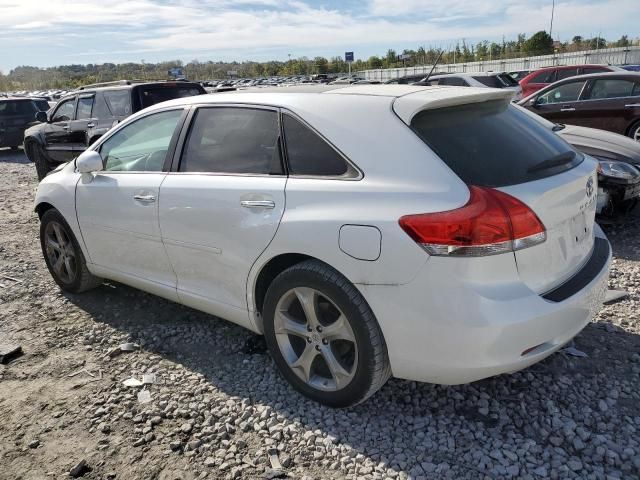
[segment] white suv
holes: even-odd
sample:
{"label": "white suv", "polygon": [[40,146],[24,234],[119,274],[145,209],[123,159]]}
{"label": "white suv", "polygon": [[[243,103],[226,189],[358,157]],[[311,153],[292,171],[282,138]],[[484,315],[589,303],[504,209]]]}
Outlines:
{"label": "white suv", "polygon": [[364,400],[382,386],[390,376],[444,384],[458,384],[521,369],[550,355],[577,334],[598,311],[606,288],[611,255],[608,241],[595,223],[597,162],[577,152],[538,122],[509,103],[511,93],[487,88],[377,86],[276,88],[184,98],[152,106],[115,127],[78,158],[42,180],[35,206],[41,220],[41,244],[48,268],[63,290],[80,293],[108,278],[224,318],[265,335],[272,356],[285,378],[303,394],[331,406],[349,406]]}

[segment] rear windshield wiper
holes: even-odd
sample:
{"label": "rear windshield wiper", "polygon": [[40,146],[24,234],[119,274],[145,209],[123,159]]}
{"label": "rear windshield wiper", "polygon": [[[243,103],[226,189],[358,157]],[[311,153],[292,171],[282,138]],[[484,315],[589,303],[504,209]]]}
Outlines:
{"label": "rear windshield wiper", "polygon": [[568,151],[561,154],[555,156],[538,164],[531,167],[527,171],[528,173],[532,173],[547,169],[564,165],[572,162],[576,157],[576,152],[572,151]]}
{"label": "rear windshield wiper", "polygon": [[552,131],[554,131],[555,132],[560,131],[566,128],[566,125],[558,123],[555,123],[553,127],[552,126]]}

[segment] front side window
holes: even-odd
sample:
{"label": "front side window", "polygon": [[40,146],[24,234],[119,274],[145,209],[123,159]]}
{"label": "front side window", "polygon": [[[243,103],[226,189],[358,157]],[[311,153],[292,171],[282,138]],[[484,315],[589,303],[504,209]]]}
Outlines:
{"label": "front side window", "polygon": [[91,118],[94,100],[94,96],[79,98],[78,102],[77,113],[76,117],[78,120]]}
{"label": "front side window", "polygon": [[195,115],[183,152],[179,168],[179,172],[206,172],[236,174],[283,174],[279,146],[279,129],[277,113],[273,110],[229,107],[216,107],[214,108],[200,108]]}
{"label": "front side window", "polygon": [[550,104],[572,102],[577,101],[586,81],[578,81],[564,84],[552,89],[538,97],[538,104]]}
{"label": "front side window", "polygon": [[634,95],[634,88],[635,90],[635,95],[640,94],[635,82],[627,80],[617,79],[596,79],[593,83],[589,96],[589,99],[603,99],[614,98],[629,97]]}
{"label": "front side window", "polygon": [[[290,115],[283,115],[283,121],[289,170],[292,175],[311,176],[326,176],[333,177],[346,175],[352,170],[342,156],[334,150],[331,146],[308,127]],[[353,172],[353,176],[357,176],[357,172]]]}
{"label": "front side window", "polygon": [[75,109],[75,98],[64,101],[60,104],[56,110],[52,118],[52,123],[67,121],[73,120]]}
{"label": "front side window", "polygon": [[100,152],[103,159],[105,171],[148,171],[153,172],[162,171],[170,143],[182,114],[184,110],[178,109],[152,114],[144,117],[124,127],[109,138],[101,145]]}

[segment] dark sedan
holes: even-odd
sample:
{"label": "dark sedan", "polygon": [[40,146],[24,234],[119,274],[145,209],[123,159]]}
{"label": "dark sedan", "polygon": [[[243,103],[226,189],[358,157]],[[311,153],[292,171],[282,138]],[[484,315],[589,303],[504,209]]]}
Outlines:
{"label": "dark sedan", "polygon": [[520,105],[555,123],[564,123],[600,129],[622,134],[640,142],[640,73],[626,72],[610,72],[604,73],[578,76],[559,81],[540,90],[520,101]]}

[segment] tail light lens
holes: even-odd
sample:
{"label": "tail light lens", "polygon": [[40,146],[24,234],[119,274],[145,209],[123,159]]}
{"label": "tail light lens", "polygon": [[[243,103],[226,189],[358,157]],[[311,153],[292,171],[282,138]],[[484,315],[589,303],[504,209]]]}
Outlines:
{"label": "tail light lens", "polygon": [[403,216],[399,221],[401,228],[431,255],[446,256],[482,256],[514,251],[541,243],[546,240],[545,227],[535,213],[526,205],[519,200],[503,192],[485,187],[469,186],[470,198],[466,205],[458,209],[442,212]]}

